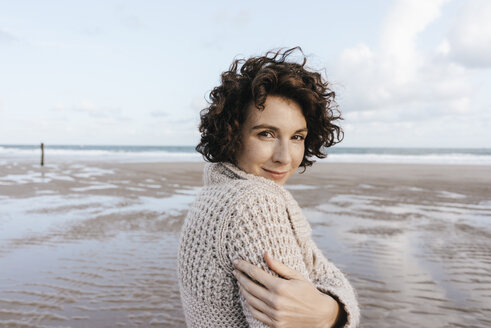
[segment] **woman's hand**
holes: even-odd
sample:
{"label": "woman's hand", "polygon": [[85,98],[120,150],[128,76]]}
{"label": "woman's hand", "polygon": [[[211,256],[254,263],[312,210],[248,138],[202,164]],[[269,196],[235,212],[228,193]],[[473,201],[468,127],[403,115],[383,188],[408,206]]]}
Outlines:
{"label": "woman's hand", "polygon": [[[278,278],[243,260],[236,260],[234,274],[237,279],[240,290],[246,300],[250,311],[253,317],[271,327],[332,327],[335,323],[340,311],[338,303],[330,296],[322,293],[310,282],[304,278],[301,274],[278,261],[272,258],[269,254],[265,253],[265,261],[270,268],[285,279]],[[256,280],[259,284],[250,279]]]}

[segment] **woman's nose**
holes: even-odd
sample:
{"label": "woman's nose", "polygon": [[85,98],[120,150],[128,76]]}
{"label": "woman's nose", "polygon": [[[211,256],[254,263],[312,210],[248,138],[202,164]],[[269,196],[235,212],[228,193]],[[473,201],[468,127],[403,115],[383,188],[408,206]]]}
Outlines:
{"label": "woman's nose", "polygon": [[273,155],[273,162],[275,162],[283,164],[287,164],[289,163],[291,159],[289,146],[288,142],[282,141],[283,140],[278,140],[275,146],[275,147]]}

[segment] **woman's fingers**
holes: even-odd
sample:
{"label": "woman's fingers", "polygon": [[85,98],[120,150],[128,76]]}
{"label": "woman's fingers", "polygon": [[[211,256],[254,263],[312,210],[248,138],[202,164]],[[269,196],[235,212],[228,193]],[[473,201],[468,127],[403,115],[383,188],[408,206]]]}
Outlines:
{"label": "woman's fingers", "polygon": [[275,277],[252,264],[248,262],[241,260],[234,261],[234,265],[237,270],[241,271],[267,288],[270,289],[275,286],[275,281]]}
{"label": "woman's fingers", "polygon": [[274,317],[274,315],[271,311],[271,307],[269,306],[261,300],[256,297],[248,292],[244,287],[239,284],[239,287],[242,294],[246,300],[247,304],[249,307],[252,314],[253,310],[265,315],[266,317],[270,319]]}
{"label": "woman's fingers", "polygon": [[312,327],[327,321],[332,324],[337,318],[340,308],[338,303],[331,296],[323,294],[297,271],[272,258],[269,254],[265,254],[265,260],[270,268],[287,279],[274,277],[268,272],[245,261],[238,261],[234,273],[247,306],[253,317],[271,327],[283,327],[286,322],[292,327]]}
{"label": "woman's fingers", "polygon": [[265,288],[253,282],[250,278],[240,271],[234,269],[234,274],[238,282],[240,287],[256,298],[261,300],[264,303],[271,305],[270,297],[272,294]]}
{"label": "woman's fingers", "polygon": [[250,311],[252,316],[256,319],[264,323],[270,327],[276,327],[274,324],[274,322],[270,317],[263,313],[249,306]]}
{"label": "woman's fingers", "polygon": [[298,272],[292,269],[279,261],[275,259],[267,252],[265,252],[264,255],[265,260],[268,266],[274,271],[286,279],[295,279],[304,280],[304,277]]}

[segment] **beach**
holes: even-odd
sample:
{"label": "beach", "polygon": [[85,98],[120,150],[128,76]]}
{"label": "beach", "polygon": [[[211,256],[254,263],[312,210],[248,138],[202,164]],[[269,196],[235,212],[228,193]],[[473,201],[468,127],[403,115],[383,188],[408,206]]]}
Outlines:
{"label": "beach", "polygon": [[[176,276],[176,259],[179,234],[187,209],[202,186],[202,162],[131,163],[102,161],[52,161],[42,168],[37,162],[24,159],[17,161],[0,161],[0,327],[185,327]],[[325,255],[345,273],[357,292],[362,314],[361,327],[490,327],[491,320],[491,165],[398,164],[380,163],[316,163],[304,173],[293,176],[286,187],[300,204],[313,229],[313,238]]]}

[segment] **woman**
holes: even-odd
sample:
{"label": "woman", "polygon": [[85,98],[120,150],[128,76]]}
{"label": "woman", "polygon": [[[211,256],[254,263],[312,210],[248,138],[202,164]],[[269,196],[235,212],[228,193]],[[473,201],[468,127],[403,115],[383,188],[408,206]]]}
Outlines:
{"label": "woman", "polygon": [[300,64],[286,60],[298,47],[283,52],[269,52],[264,56],[234,61],[229,70],[222,74],[221,85],[213,89],[210,95],[210,106],[201,112],[201,143],[195,148],[209,161],[204,170],[204,186],[189,211],[181,232],[178,259],[179,284],[185,317],[188,327],[357,327],[359,320],[359,312],[354,290],[341,272],[324,257],[311,238],[311,229],[296,201],[282,186],[298,168],[312,165],[312,155],[321,158],[327,156],[321,151],[337,142],[342,132],[335,122],[338,118],[334,95],[319,73],[305,69],[306,59]]}

